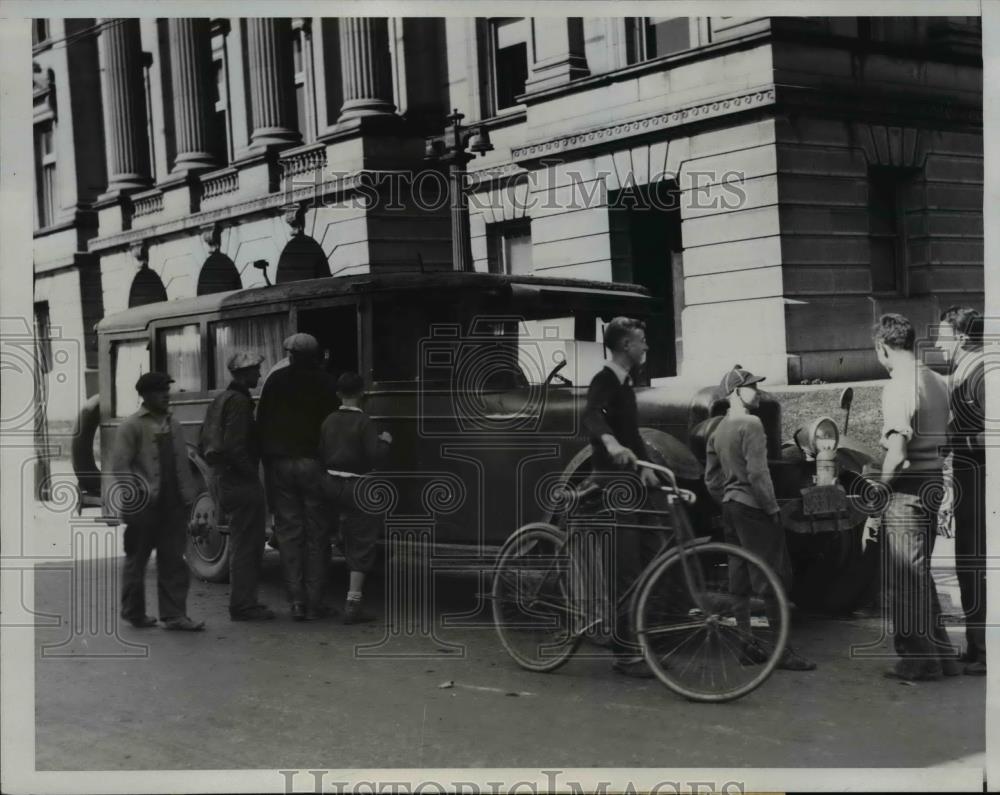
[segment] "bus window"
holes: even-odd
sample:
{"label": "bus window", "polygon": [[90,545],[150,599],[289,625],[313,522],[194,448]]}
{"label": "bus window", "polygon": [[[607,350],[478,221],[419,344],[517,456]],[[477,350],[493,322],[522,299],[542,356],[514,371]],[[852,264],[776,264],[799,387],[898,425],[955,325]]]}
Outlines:
{"label": "bus window", "polygon": [[139,408],[140,399],[135,389],[135,385],[140,375],[150,370],[149,355],[147,340],[145,338],[138,340],[119,341],[113,343],[111,352],[113,364],[113,414],[117,417],[129,416]]}
{"label": "bus window", "polygon": [[174,380],[172,392],[201,392],[201,340],[199,324],[190,324],[181,326],[161,329],[158,336],[163,371],[170,375]]}
{"label": "bus window", "polygon": [[275,314],[266,316],[256,316],[212,323],[210,336],[212,347],[212,371],[210,376],[211,388],[215,390],[225,389],[231,379],[226,364],[234,353],[242,351],[258,353],[264,357],[261,367],[261,375],[266,375],[271,368],[285,357],[283,342],[291,332],[288,314]]}

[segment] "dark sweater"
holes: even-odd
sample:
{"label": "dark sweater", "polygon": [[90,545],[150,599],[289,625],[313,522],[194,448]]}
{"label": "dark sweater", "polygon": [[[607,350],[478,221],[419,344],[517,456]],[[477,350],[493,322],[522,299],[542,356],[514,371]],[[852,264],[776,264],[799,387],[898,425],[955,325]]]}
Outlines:
{"label": "dark sweater", "polygon": [[366,474],[374,468],[385,445],[378,437],[375,425],[369,416],[362,411],[356,411],[342,407],[330,414],[322,424],[320,444],[320,459],[326,469],[357,474]]}
{"label": "dark sweater", "polygon": [[215,398],[207,411],[201,432],[201,451],[209,465],[245,479],[254,480],[258,479],[259,447],[256,424],[254,418],[254,405],[249,389],[233,381],[226,390]]}
{"label": "dark sweater", "polygon": [[324,419],[339,406],[335,381],[325,372],[319,369],[290,364],[271,375],[265,383],[257,408],[257,424],[263,458],[318,458],[320,429]]}
{"label": "dark sweater", "polygon": [[614,371],[605,366],[592,380],[588,390],[586,406],[583,417],[583,426],[590,439],[592,448],[592,465],[594,471],[609,471],[615,467],[600,436],[611,433],[619,443],[633,451],[640,460],[648,460],[648,452],[639,432],[637,404],[632,386],[621,383]]}

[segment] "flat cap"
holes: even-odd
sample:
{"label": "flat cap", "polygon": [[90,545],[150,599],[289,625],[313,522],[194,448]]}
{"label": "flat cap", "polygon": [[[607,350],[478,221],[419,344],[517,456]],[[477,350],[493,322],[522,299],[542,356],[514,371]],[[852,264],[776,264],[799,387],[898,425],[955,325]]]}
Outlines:
{"label": "flat cap", "polygon": [[723,395],[728,395],[738,388],[741,387],[754,385],[766,379],[762,376],[756,376],[749,371],[736,364],[731,371],[726,373],[721,382],[719,389]]}
{"label": "flat cap", "polygon": [[318,342],[314,336],[306,333],[296,333],[291,335],[284,340],[284,349],[289,352],[316,352],[319,348]]}
{"label": "flat cap", "polygon": [[153,371],[141,374],[135,385],[136,391],[141,394],[149,392],[169,389],[169,385],[174,382],[173,378],[165,373]]}
{"label": "flat cap", "polygon": [[264,360],[263,356],[257,353],[242,351],[244,352],[238,352],[231,356],[227,363],[227,368],[231,373],[241,369],[259,367]]}

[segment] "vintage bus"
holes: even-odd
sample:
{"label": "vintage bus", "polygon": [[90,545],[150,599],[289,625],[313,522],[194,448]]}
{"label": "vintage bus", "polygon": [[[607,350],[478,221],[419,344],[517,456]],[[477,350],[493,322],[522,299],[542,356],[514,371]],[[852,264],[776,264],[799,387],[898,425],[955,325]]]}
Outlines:
{"label": "vintage bus", "polygon": [[[394,440],[372,503],[393,527],[410,528],[418,539],[438,550],[461,551],[485,559],[522,523],[551,518],[559,487],[589,471],[589,446],[580,422],[587,386],[605,360],[601,328],[615,315],[650,318],[662,310],[643,288],[634,285],[483,273],[433,272],[322,278],[143,305],[107,317],[98,324],[100,393],[83,411],[73,461],[85,502],[98,503],[100,476],[91,451],[94,432],[99,432],[102,463],[106,469],[114,433],[122,420],[139,406],[134,384],[140,373],[154,368],[174,377],[172,407],[187,437],[190,465],[202,490],[192,509],[187,559],[196,577],[219,582],[228,576],[228,537],[209,487],[208,470],[196,446],[207,405],[230,380],[224,364],[235,350],[254,350],[266,357],[261,372],[283,365],[283,340],[293,332],[308,332],[319,340],[328,372],[358,371],[368,388],[366,410]],[[688,444],[699,444],[697,430],[717,407],[712,389],[641,384],[636,391],[644,435],[655,461],[669,465],[686,484],[701,493],[696,520],[710,533],[716,508],[700,486],[702,465]],[[782,453],[780,404],[766,393],[759,411],[766,428],[772,469],[783,501],[796,500],[809,466]],[[843,550],[854,536],[831,526],[836,551],[824,563],[831,578],[856,577],[856,561]]]}

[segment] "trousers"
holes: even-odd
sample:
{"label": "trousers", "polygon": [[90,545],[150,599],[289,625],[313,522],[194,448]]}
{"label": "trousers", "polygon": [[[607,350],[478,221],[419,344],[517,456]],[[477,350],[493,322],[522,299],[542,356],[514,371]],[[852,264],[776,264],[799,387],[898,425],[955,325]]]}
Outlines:
{"label": "trousers", "polygon": [[262,487],[258,480],[240,479],[226,473],[220,473],[217,480],[219,498],[222,510],[229,516],[230,580],[230,595],[229,608],[231,613],[239,613],[253,608],[258,602],[258,583],[265,542],[265,502]]}
{"label": "trousers", "polygon": [[322,489],[322,478],[326,475],[319,461],[311,458],[276,458],[269,461],[270,481],[282,571],[289,600],[318,607],[323,601],[329,552],[329,540],[330,524],[324,512]]}
{"label": "trousers", "polygon": [[122,574],[121,615],[125,620],[136,621],[146,616],[145,591],[145,570],[152,551],[156,549],[158,611],[161,622],[186,616],[186,602],[189,586],[189,572],[184,557],[189,510],[178,498],[160,500],[157,511],[147,512],[141,520],[127,524],[124,533],[125,560]]}
{"label": "trousers", "polygon": [[938,657],[953,657],[954,653],[942,624],[940,603],[930,567],[936,533],[936,507],[930,506],[924,497],[898,490],[893,493],[883,518],[884,533],[883,554],[883,589],[896,651],[902,658],[932,659]]}
{"label": "trousers", "polygon": [[965,626],[968,657],[973,660],[985,660],[986,591],[985,530],[986,525],[985,502],[985,463],[982,455],[954,454],[953,465],[954,491],[956,499],[953,509],[955,521],[955,563],[965,621]]}
{"label": "trousers", "polygon": [[[786,590],[792,585],[793,574],[784,529],[775,524],[764,511],[730,499],[723,503],[722,510],[725,541],[756,554],[773,570]],[[751,592],[762,598],[770,629],[775,632],[779,629],[780,613],[777,600],[771,591],[768,582],[759,568],[747,566],[744,561],[733,558],[729,564],[730,589],[734,596],[742,598],[737,605],[737,623],[745,632],[750,630],[750,608],[749,597]]]}

